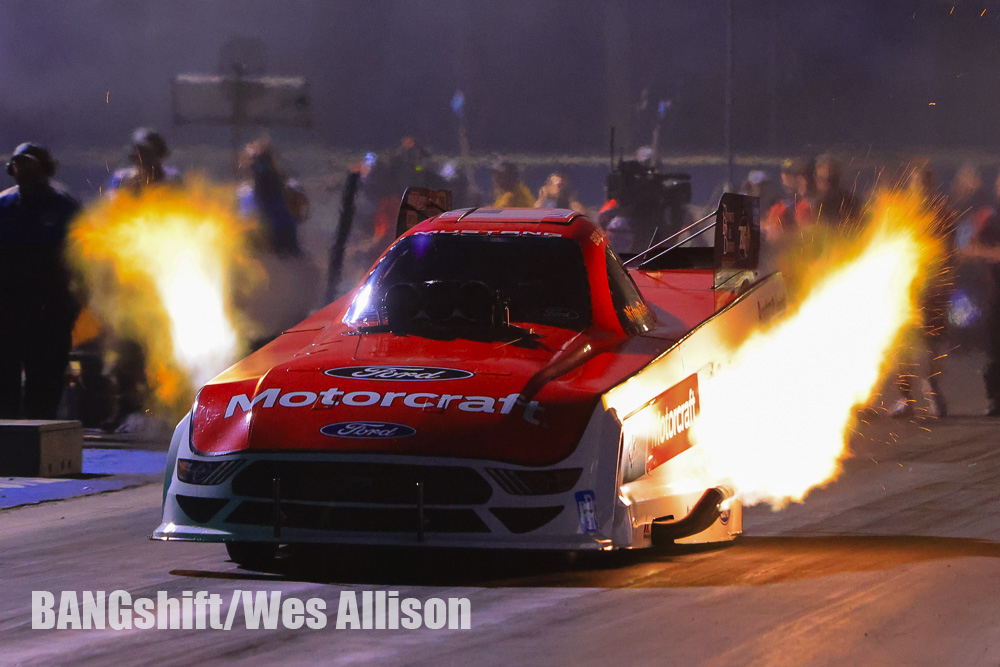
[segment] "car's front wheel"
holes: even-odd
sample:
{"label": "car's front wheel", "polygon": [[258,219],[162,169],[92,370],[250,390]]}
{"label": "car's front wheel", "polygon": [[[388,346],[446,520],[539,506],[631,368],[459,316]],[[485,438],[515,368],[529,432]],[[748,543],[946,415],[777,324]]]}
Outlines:
{"label": "car's front wheel", "polygon": [[225,542],[230,560],[238,565],[247,569],[266,569],[273,564],[277,555],[278,547],[277,543],[259,542]]}

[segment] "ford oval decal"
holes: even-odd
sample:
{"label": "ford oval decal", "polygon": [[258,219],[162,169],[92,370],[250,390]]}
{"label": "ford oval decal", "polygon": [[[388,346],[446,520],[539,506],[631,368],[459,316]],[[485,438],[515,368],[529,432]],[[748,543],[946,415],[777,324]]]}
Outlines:
{"label": "ford oval decal", "polygon": [[330,369],[323,372],[328,376],[357,379],[395,381],[419,381],[452,380],[463,379],[473,377],[474,373],[463,370],[446,368],[415,366],[359,366]]}
{"label": "ford oval decal", "polygon": [[353,421],[327,425],[321,428],[320,432],[326,436],[348,438],[383,439],[404,438],[416,434],[416,430],[409,426],[392,423],[364,421]]}

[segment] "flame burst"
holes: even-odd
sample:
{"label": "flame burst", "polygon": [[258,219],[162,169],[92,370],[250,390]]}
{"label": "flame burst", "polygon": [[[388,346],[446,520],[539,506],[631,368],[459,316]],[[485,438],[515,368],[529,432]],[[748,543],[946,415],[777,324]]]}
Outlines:
{"label": "flame burst", "polygon": [[196,178],[183,186],[148,188],[138,196],[123,191],[90,205],[74,223],[69,242],[69,258],[84,276],[89,290],[89,307],[119,337],[137,340],[146,354],[146,377],[158,404],[174,416],[189,408],[193,388],[203,384],[235,360],[243,345],[234,319],[232,284],[254,275],[248,241],[251,225],[236,215],[232,190],[211,186]]}
{"label": "flame burst", "polygon": [[940,257],[942,247],[935,234],[937,215],[924,199],[905,193],[882,193],[874,199],[872,222],[860,238],[832,240],[802,273],[794,302],[781,320],[743,341],[731,353],[731,362],[702,384],[701,413],[692,433],[699,445],[691,462],[711,479],[727,479],[749,505],[765,501],[776,507],[800,500],[812,489],[835,479],[848,452],[847,441],[857,407],[869,401],[885,374],[895,369],[893,354],[905,329],[920,322],[918,295]]}

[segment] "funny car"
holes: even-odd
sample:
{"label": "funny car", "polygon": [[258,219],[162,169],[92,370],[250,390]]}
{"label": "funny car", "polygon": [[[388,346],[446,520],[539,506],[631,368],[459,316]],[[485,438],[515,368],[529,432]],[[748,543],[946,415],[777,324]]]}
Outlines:
{"label": "funny car", "polygon": [[742,533],[739,493],[720,480],[696,478],[683,463],[698,442],[690,435],[700,415],[700,387],[724,361],[725,342],[773,317],[785,306],[781,274],[762,276],[756,271],[760,239],[757,199],[726,193],[716,212],[694,224],[715,232],[715,248],[670,247],[671,238],[622,264],[601,228],[576,211],[553,209],[468,209],[443,211],[404,205],[398,236],[356,288],[208,382],[176,429],[169,450],[161,521],[151,538],[225,543],[233,560],[246,566],[268,561],[279,545],[313,543],[575,550],[633,549],[663,544],[725,542]]}

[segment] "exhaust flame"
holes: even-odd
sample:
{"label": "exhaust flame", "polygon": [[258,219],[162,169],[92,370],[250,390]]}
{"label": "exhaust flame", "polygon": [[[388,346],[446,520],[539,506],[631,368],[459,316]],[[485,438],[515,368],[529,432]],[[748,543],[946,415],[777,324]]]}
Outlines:
{"label": "exhaust flame", "polygon": [[74,223],[69,242],[69,256],[88,283],[90,309],[119,337],[137,340],[146,354],[146,377],[158,404],[174,416],[188,409],[194,387],[200,386],[233,362],[244,347],[233,318],[232,289],[235,280],[245,282],[253,267],[248,242],[251,225],[236,215],[232,191],[194,180],[182,186],[149,188],[137,196],[124,191],[89,206]]}
{"label": "exhaust flame", "polygon": [[936,215],[926,201],[906,193],[882,193],[875,198],[872,222],[860,238],[831,240],[808,267],[783,319],[753,334],[731,351],[731,361],[702,384],[701,414],[692,432],[698,443],[689,463],[708,479],[729,481],[748,504],[767,502],[777,507],[802,499],[812,489],[835,479],[847,454],[847,440],[857,407],[869,401],[885,374],[893,369],[894,351],[905,329],[919,322],[918,294],[942,250],[935,238]]}

